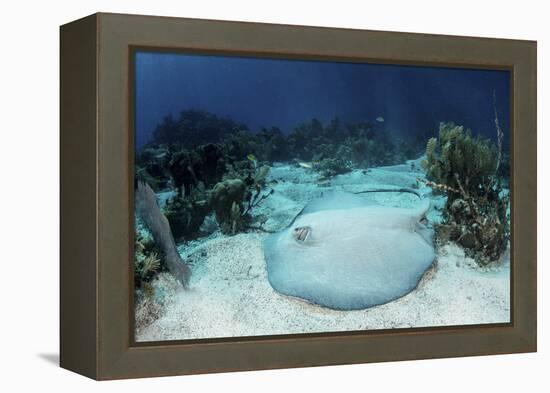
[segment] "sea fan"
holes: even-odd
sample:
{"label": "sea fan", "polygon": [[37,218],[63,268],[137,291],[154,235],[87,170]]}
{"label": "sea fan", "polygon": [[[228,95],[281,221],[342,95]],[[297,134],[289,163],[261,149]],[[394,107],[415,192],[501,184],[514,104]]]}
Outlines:
{"label": "sea fan", "polygon": [[191,272],[189,268],[181,258],[177,250],[175,242],[167,219],[162,213],[156,200],[156,196],[152,189],[145,183],[139,182],[135,194],[137,211],[152,235],[156,244],[162,251],[165,263],[168,269],[175,278],[186,288]]}

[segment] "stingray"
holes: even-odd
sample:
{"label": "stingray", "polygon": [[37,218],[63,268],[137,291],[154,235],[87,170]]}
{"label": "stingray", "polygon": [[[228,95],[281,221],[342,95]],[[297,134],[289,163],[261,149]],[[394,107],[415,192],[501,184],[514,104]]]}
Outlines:
{"label": "stingray", "polygon": [[362,309],[386,303],[403,296],[416,288],[425,271],[431,266],[435,257],[433,245],[433,231],[427,227],[425,215],[430,206],[428,200],[423,200],[414,208],[400,208],[377,205],[357,195],[343,192],[332,192],[310,202],[285,230],[267,236],[264,245],[264,250],[269,282],[276,291],[333,309],[346,310]]}

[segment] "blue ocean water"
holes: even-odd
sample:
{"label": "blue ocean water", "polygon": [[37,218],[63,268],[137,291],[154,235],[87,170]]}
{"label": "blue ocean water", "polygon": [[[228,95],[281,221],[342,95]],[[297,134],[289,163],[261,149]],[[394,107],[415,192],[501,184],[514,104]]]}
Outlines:
{"label": "blue ocean water", "polygon": [[274,126],[288,133],[300,123],[316,118],[325,123],[336,117],[343,121],[373,121],[384,118],[385,129],[394,137],[428,136],[436,133],[440,121],[451,121],[471,129],[474,133],[495,139],[493,99],[495,93],[499,120],[505,136],[504,147],[508,147],[510,124],[510,72],[505,70],[496,70],[335,62],[327,61],[309,61],[153,52],[136,52],[135,61],[135,109],[136,143],[138,148],[150,141],[153,130],[169,114],[176,116],[183,110],[202,110],[246,124],[251,131]]}

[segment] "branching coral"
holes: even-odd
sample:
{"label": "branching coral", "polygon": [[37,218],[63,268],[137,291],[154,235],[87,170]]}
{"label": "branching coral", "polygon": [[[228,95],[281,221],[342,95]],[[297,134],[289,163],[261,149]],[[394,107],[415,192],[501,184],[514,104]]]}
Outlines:
{"label": "branching coral", "polygon": [[271,189],[263,194],[260,192],[262,191],[261,187],[257,186],[256,188],[256,192],[253,193],[252,192],[247,205],[243,213],[243,216],[246,215],[251,212],[252,209],[260,205],[260,203],[274,193],[274,189]]}
{"label": "branching coral", "polygon": [[503,189],[498,172],[500,156],[499,150],[489,140],[478,137],[473,137],[470,131],[464,131],[463,127],[450,123],[440,123],[439,138],[431,138],[426,145],[426,157],[422,164],[430,181],[426,183],[436,190],[446,192],[447,200],[444,212],[444,222],[437,227],[439,242],[454,241],[462,245],[470,255],[474,257],[478,263],[484,264],[497,259],[505,250],[509,236],[508,211],[509,198]]}
{"label": "branching coral", "polygon": [[[498,154],[497,150],[488,139],[484,139],[480,137],[473,137],[470,131],[464,131],[463,126],[458,126],[453,123],[440,123],[439,139],[433,138],[428,141],[426,152],[426,158],[422,163],[429,179],[456,189],[460,188],[459,184],[462,183],[468,194],[473,197],[485,196],[494,191],[498,166]],[[451,194],[451,199],[459,196]]]}
{"label": "branching coral", "polygon": [[174,183],[174,185],[180,195],[188,196],[201,182],[208,187],[213,185],[221,179],[226,169],[226,165],[221,146],[214,144],[205,144],[197,147],[191,150],[181,148],[174,152],[171,157],[168,168]]}
{"label": "branching coral", "polygon": [[335,158],[326,158],[317,163],[313,164],[313,168],[320,173],[322,179],[329,179],[337,175],[349,172],[352,170],[352,166],[351,162],[343,159]]}
{"label": "branching coral", "polygon": [[187,196],[185,193],[177,194],[168,200],[164,208],[164,215],[168,218],[175,240],[194,238],[199,232],[199,230],[205,218],[211,211],[208,202],[208,193],[202,182],[199,182],[196,187],[192,188],[191,192]]}
{"label": "branching coral", "polygon": [[142,264],[140,274],[143,281],[146,277],[159,271],[160,269],[160,259],[157,253],[153,253],[145,257]]}
{"label": "branching coral", "polygon": [[170,174],[168,168],[168,163],[170,160],[170,151],[165,145],[144,147],[137,155],[136,153],[136,178],[140,181],[147,183],[155,190],[160,190],[168,187],[170,179]]}
{"label": "branching coral", "polygon": [[[142,287],[143,283],[150,280],[158,269],[152,270],[154,264],[152,262],[151,257],[158,260],[158,249],[149,233],[144,231],[136,231],[135,234],[134,257],[134,279],[135,287],[138,288]],[[158,268],[160,269],[160,259]],[[146,264],[150,266],[145,267]]]}
{"label": "branching coral", "polygon": [[216,184],[212,190],[210,198],[210,203],[214,210],[218,224],[223,232],[229,234],[236,234],[243,226],[243,221],[241,217],[241,211],[247,188],[245,183],[240,179],[229,179]]}
{"label": "branching coral", "polygon": [[[217,222],[223,232],[227,234],[233,235],[246,228],[251,220],[251,216],[252,210],[273,193],[273,190],[262,193],[266,178],[269,172],[270,166],[259,166],[253,156],[248,159],[254,169],[241,172],[241,177],[227,179],[215,185],[210,194],[210,204],[215,213]],[[233,172],[234,177],[239,173]]]}

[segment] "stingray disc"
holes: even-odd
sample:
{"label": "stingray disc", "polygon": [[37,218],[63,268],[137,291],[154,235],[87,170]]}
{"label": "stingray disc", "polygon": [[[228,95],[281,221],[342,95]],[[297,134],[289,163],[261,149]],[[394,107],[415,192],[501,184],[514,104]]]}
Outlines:
{"label": "stingray disc", "polygon": [[309,204],[290,226],[280,232],[267,237],[264,246],[269,281],[273,288],[283,294],[301,298],[313,303],[331,308],[345,310],[362,309],[389,302],[406,294],[416,287],[423,274],[431,265],[435,256],[432,241],[432,232],[420,222],[430,204],[424,204],[420,209],[393,208],[369,204],[356,195],[344,194],[330,194]]}

